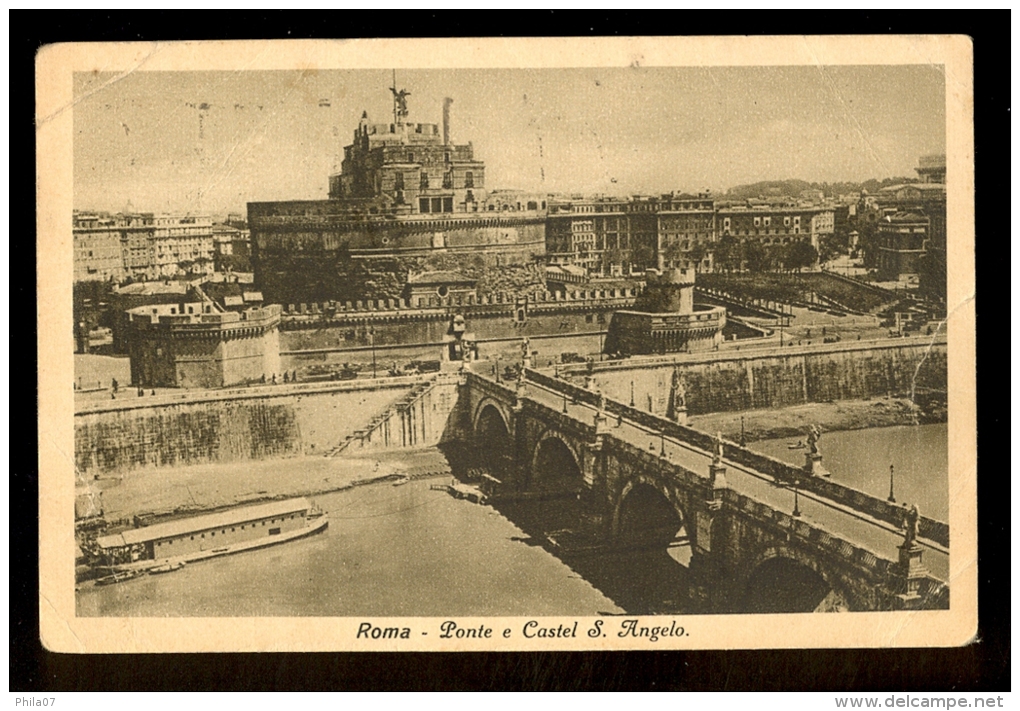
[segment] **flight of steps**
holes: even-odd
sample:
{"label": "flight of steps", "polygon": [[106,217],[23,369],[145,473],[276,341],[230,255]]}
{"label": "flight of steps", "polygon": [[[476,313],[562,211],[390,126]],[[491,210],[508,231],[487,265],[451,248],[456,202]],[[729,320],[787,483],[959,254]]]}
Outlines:
{"label": "flight of steps", "polygon": [[353,442],[363,440],[369,437],[397,412],[400,408],[406,408],[423,395],[434,385],[434,381],[429,380],[417,384],[407,393],[384,411],[376,415],[364,426],[347,435],[341,442],[326,452],[324,457],[337,457]]}

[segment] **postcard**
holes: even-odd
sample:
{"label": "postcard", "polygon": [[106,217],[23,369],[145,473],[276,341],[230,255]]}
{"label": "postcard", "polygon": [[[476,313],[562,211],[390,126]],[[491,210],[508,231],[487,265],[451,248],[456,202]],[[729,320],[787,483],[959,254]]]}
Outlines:
{"label": "postcard", "polygon": [[970,643],[977,630],[973,113],[972,45],[966,36],[902,36],[448,39],[57,44],[37,57],[40,609],[42,643],[58,652],[622,650],[957,646]]}

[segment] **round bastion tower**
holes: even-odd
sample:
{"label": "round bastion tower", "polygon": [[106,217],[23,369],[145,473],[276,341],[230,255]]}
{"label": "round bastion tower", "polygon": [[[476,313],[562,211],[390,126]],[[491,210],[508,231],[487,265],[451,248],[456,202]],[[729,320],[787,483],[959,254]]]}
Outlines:
{"label": "round bastion tower", "polygon": [[662,354],[710,350],[718,347],[723,338],[722,330],[726,322],[726,310],[722,307],[694,306],[695,273],[694,269],[673,269],[663,272],[648,269],[645,288],[636,300],[633,309],[614,312],[604,346],[605,353],[625,355]]}

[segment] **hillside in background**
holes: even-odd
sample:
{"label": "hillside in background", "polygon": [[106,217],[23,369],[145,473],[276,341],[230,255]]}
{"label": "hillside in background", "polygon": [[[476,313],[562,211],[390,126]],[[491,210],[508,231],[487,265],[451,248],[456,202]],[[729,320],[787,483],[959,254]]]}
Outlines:
{"label": "hillside in background", "polygon": [[742,200],[762,197],[799,196],[802,191],[810,189],[822,190],[827,198],[844,194],[866,190],[870,193],[890,185],[918,182],[917,177],[892,177],[880,180],[872,179],[862,182],[854,182],[844,181],[831,183],[825,182],[810,182],[796,179],[764,181],[729,188],[721,197],[725,199]]}

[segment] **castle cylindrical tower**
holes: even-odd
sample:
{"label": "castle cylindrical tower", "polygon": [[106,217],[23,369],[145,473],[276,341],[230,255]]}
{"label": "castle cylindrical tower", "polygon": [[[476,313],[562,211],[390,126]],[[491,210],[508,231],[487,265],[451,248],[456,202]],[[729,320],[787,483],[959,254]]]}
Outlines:
{"label": "castle cylindrical tower", "polygon": [[647,277],[646,287],[635,303],[634,310],[655,313],[670,313],[691,314],[694,309],[694,299],[695,273],[693,269],[677,269],[666,270],[661,275],[651,271]]}

